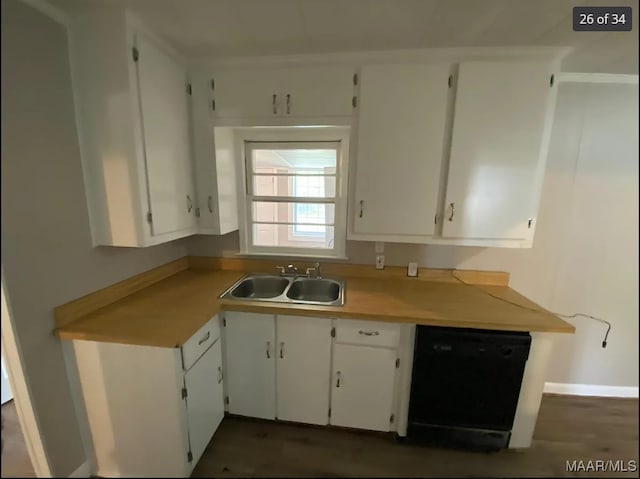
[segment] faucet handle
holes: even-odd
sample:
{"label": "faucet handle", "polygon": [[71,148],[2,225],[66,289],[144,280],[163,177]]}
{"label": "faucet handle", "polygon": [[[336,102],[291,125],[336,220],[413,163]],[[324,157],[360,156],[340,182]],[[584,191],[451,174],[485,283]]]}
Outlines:
{"label": "faucet handle", "polygon": [[285,275],[285,271],[286,271],[285,267],[281,266],[276,266],[276,270],[277,268],[280,272],[280,275],[283,276]]}

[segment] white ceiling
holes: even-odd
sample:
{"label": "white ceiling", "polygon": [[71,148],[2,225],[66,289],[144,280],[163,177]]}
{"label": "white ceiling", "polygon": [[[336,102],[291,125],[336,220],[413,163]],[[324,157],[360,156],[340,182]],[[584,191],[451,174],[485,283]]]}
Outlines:
{"label": "white ceiling", "polygon": [[[72,14],[103,6],[128,6],[147,25],[189,58],[201,58],[298,54],[440,47],[494,46],[566,46],[575,48],[562,65],[564,71],[622,73],[638,73],[638,0],[48,0],[54,5]],[[572,32],[572,7],[581,5],[631,5],[634,12],[634,32]]]}

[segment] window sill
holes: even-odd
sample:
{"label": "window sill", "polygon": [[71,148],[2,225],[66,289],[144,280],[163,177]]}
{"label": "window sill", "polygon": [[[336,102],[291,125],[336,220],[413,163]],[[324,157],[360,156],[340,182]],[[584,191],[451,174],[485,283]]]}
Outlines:
{"label": "window sill", "polygon": [[234,257],[243,258],[267,258],[276,259],[281,258],[290,260],[293,259],[316,259],[331,260],[343,262],[344,261],[348,261],[349,257],[343,256],[317,255],[307,254],[296,254],[274,253],[257,253],[239,252],[234,254]]}

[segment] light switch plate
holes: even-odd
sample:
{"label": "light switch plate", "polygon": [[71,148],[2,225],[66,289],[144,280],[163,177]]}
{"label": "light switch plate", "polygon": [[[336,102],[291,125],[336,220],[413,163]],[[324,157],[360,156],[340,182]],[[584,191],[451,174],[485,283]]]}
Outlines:
{"label": "light switch plate", "polygon": [[408,265],[407,275],[410,277],[417,277],[418,275],[418,263],[416,262],[410,262]]}
{"label": "light switch plate", "polygon": [[376,258],[376,269],[380,270],[384,269],[384,255],[377,255]]}

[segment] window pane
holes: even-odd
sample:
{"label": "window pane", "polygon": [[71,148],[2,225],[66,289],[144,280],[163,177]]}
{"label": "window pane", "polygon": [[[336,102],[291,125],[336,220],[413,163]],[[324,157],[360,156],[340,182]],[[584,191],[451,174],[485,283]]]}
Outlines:
{"label": "window pane", "polygon": [[326,204],[308,203],[280,202],[253,201],[253,213],[252,217],[253,221],[262,222],[289,223],[333,224],[335,221],[335,204],[331,203]]}
{"label": "window pane", "polygon": [[334,248],[334,226],[309,226],[316,230],[306,234],[300,231],[295,230],[302,227],[299,225],[263,224],[253,224],[253,245],[258,246],[286,247],[295,248]]}
{"label": "window pane", "polygon": [[255,173],[283,173],[302,174],[306,173],[331,174],[336,174],[337,156],[337,150],[333,149],[306,149],[302,148],[280,149],[261,149],[257,148],[252,150],[252,168]]}
{"label": "window pane", "polygon": [[335,197],[336,180],[335,176],[253,176],[253,195],[260,196],[282,196],[289,197],[293,196],[322,197],[331,198]]}

